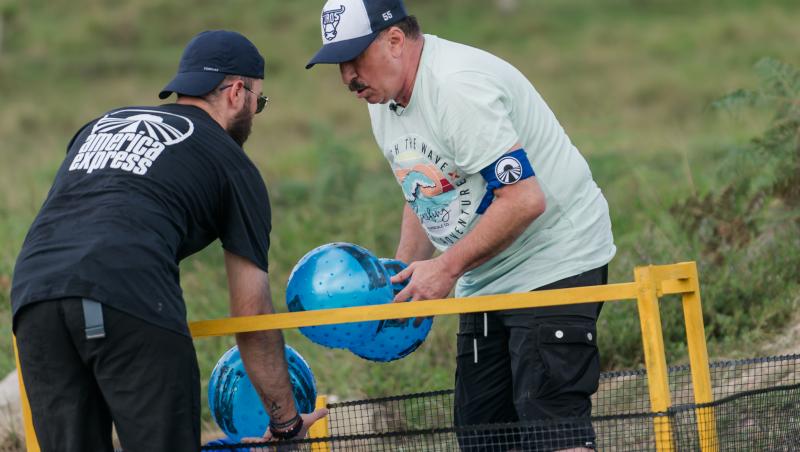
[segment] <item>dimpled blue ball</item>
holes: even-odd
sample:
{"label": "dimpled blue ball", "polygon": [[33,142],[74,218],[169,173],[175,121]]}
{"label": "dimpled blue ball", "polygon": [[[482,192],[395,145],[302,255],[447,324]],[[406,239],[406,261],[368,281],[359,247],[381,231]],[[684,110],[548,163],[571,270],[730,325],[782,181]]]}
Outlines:
{"label": "dimpled blue ball", "polygon": [[[312,310],[354,307],[387,303],[393,299],[393,293],[388,274],[377,258],[367,250],[354,244],[344,243],[333,243],[318,247],[305,255],[294,268],[289,278],[286,294],[286,300],[289,311],[294,312]],[[370,340],[380,325],[379,321],[351,323],[300,328],[301,333],[315,343],[332,348],[347,348]]]}
{"label": "dimpled blue ball", "polygon": [[[234,346],[221,357],[212,372],[208,388],[208,398],[210,411],[215,421],[222,431],[232,440],[237,442],[246,437],[261,437],[265,432],[269,424],[269,416],[264,408],[258,395],[246,373],[238,348]],[[317,392],[314,376],[307,362],[291,347],[287,345],[284,350],[296,406],[301,413],[310,413],[314,410]]]}
{"label": "dimpled blue ball", "polygon": [[[351,351],[358,356],[372,361],[387,362],[403,358],[418,348],[425,340],[432,326],[433,317],[422,319],[420,326],[414,326],[415,319],[391,320],[382,321],[374,338],[370,341],[350,347]],[[391,277],[403,270],[406,266],[402,261],[391,259],[379,259]],[[393,288],[396,295],[406,286],[408,280],[395,284]]]}

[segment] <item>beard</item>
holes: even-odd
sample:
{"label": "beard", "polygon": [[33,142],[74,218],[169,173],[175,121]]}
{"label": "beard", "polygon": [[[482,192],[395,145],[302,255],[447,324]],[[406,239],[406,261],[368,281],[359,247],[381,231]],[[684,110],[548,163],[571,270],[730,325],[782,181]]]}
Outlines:
{"label": "beard", "polygon": [[248,138],[251,132],[253,119],[254,115],[250,113],[249,104],[244,106],[233,118],[227,128],[227,132],[232,139],[241,147],[242,147]]}

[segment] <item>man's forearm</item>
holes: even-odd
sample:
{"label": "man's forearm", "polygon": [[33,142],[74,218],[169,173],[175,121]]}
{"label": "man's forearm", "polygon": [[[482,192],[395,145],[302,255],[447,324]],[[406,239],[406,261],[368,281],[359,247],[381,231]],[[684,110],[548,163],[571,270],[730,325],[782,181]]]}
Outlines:
{"label": "man's forearm", "polygon": [[[296,413],[290,380],[288,374],[282,333],[278,330],[236,334],[236,339],[244,365],[251,382],[259,395],[272,421],[279,423],[290,420]],[[231,316],[246,316],[271,314],[273,310],[268,274],[254,265],[246,259],[225,251],[226,269],[229,282]]]}
{"label": "man's forearm", "polygon": [[415,261],[392,278],[392,283],[409,282],[395,297],[395,301],[440,299],[448,296],[458,279],[466,272],[480,265],[501,252],[514,242],[522,233],[545,210],[545,198],[534,178],[529,178],[512,185],[494,190],[495,198],[475,227],[443,254],[433,259]]}
{"label": "man's forearm", "polygon": [[[544,210],[544,196],[534,178],[521,181],[519,185],[530,185],[530,192],[523,191],[521,197],[519,191],[512,193],[506,192],[504,197],[503,190],[496,190],[497,196],[475,227],[452,247],[440,256],[454,277],[459,277],[466,272],[479,266],[509,247]],[[507,189],[512,187],[503,187]],[[522,187],[513,187],[517,189]]]}
{"label": "man's forearm", "polygon": [[288,370],[284,352],[284,341],[280,330],[263,331],[237,334],[236,338],[240,353],[251,381],[262,401],[271,419],[277,422],[284,422],[289,420],[297,413],[292,394],[292,389],[288,374]]}
{"label": "man's forearm", "polygon": [[[245,333],[237,333],[236,338],[240,353],[249,377],[272,421],[280,423],[290,420],[297,413],[292,393],[292,387],[288,375],[288,367],[285,357],[283,334],[280,330],[270,330]],[[234,309],[234,315],[260,315],[273,313],[270,290],[267,282],[266,286],[256,298],[248,300],[238,300],[238,309]]]}
{"label": "man's forearm", "polygon": [[415,261],[428,259],[433,255],[435,248],[429,239],[416,215],[406,203],[404,208],[401,226],[400,238],[395,258],[404,262],[407,264]]}

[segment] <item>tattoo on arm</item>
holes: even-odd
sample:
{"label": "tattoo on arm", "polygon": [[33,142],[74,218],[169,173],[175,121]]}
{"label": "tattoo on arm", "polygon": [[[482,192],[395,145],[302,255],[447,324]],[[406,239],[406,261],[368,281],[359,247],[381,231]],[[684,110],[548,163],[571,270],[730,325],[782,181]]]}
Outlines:
{"label": "tattoo on arm", "polygon": [[278,413],[281,409],[281,407],[277,402],[273,401],[271,401],[269,409],[270,413],[274,415]]}
{"label": "tattoo on arm", "polygon": [[264,392],[259,389],[257,391],[262,400],[265,402],[265,406],[267,409],[271,417],[275,417],[282,408],[280,404],[276,401],[267,396]]}

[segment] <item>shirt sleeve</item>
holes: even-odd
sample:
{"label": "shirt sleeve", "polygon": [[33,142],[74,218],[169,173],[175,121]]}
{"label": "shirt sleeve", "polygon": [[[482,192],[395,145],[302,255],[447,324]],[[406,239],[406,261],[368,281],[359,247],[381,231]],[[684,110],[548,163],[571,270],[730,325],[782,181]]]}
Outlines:
{"label": "shirt sleeve", "polygon": [[451,75],[441,83],[438,102],[442,106],[439,118],[444,139],[454,153],[456,165],[468,174],[475,174],[507,152],[516,144],[520,142],[519,136],[513,125],[511,118],[511,100],[496,80],[488,75],[477,72],[465,72]]}
{"label": "shirt sleeve", "polygon": [[265,272],[268,272],[268,252],[270,244],[271,220],[271,211],[267,189],[257,169],[254,167],[229,174],[223,193],[222,207],[218,221],[218,229],[223,248],[232,253],[248,259]]}

